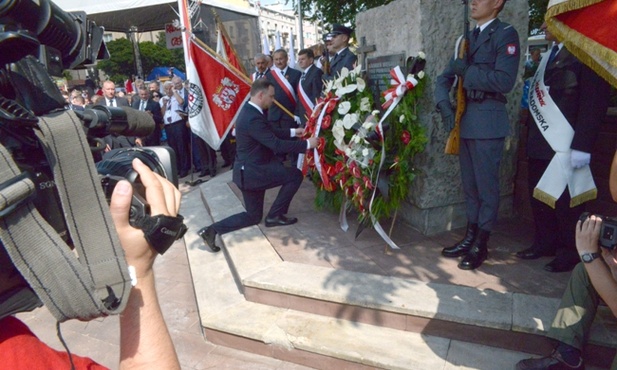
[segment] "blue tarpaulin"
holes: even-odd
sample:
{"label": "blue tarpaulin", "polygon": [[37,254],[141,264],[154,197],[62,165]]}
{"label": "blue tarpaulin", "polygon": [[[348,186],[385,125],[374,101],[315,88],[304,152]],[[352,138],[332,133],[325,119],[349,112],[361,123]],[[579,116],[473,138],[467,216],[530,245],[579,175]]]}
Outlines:
{"label": "blue tarpaulin", "polygon": [[185,74],[176,68],[174,66],[173,68],[167,67],[155,67],[146,78],[147,81],[151,81],[156,80],[162,77],[171,78],[170,74],[170,70],[173,70],[173,75],[179,77],[183,80],[187,79],[186,78]]}

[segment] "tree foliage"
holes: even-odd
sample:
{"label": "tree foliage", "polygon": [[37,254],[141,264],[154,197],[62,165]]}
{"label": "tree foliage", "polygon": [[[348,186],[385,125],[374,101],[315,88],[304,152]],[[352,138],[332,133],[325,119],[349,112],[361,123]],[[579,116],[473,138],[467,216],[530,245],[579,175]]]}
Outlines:
{"label": "tree foliage", "polygon": [[[121,84],[130,77],[137,74],[135,65],[133,48],[131,42],[125,38],[121,38],[106,43],[110,54],[110,59],[97,62],[97,68],[103,71],[113,81],[117,84]],[[161,32],[156,43],[148,41],[139,43],[140,54],[143,72],[147,75],[155,67],[160,66],[175,67],[184,71],[184,64],[183,49],[178,49],[170,50],[166,48],[164,32]]]}
{"label": "tree foliage", "polygon": [[540,27],[544,21],[544,18],[549,0],[529,0],[529,32],[530,36],[540,33]]}
{"label": "tree foliage", "polygon": [[[303,14],[306,18],[312,21],[321,21],[325,24],[331,24],[335,23],[344,24],[355,24],[355,18],[358,13],[364,10],[388,4],[394,0],[300,0]],[[529,29],[530,35],[538,34],[540,27],[544,21],[544,17],[549,0],[528,0],[529,6]],[[285,3],[293,5],[297,13],[297,4],[298,0],[287,0]]]}

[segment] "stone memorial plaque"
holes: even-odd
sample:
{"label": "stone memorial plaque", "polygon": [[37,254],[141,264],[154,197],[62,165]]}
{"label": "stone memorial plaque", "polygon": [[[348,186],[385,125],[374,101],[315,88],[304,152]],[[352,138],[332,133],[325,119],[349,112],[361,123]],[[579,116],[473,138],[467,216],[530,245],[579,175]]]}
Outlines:
{"label": "stone memorial plaque", "polygon": [[406,57],[405,54],[394,54],[392,55],[387,55],[369,58],[366,59],[368,79],[368,84],[372,90],[377,105],[379,105],[381,93],[387,89],[390,79],[390,70],[396,66],[400,66],[404,69],[406,61]]}

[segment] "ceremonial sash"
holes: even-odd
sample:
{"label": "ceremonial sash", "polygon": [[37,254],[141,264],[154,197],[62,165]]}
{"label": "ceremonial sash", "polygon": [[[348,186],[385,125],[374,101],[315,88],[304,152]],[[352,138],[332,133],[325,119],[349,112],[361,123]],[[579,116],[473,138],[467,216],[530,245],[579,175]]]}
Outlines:
{"label": "ceremonial sash", "polygon": [[277,68],[273,68],[271,72],[271,74],[274,78],[277,83],[288,97],[290,101],[297,103],[297,98],[294,90],[292,86],[286,78],[282,78],[281,76],[282,72]]}
{"label": "ceremonial sash", "polygon": [[597,190],[590,169],[589,165],[576,169],[572,167],[570,162],[571,152],[570,146],[574,136],[574,130],[549,94],[548,88],[544,85],[544,75],[549,57],[542,58],[531,85],[529,99],[529,110],[543,136],[555,153],[545,172],[536,186],[533,192],[534,197],[553,208],[567,185],[570,195],[570,207],[574,207],[597,197]]}
{"label": "ceremonial sash", "polygon": [[254,72],[251,76],[253,82],[256,80],[257,72]]}
{"label": "ceremonial sash", "polygon": [[302,85],[302,81],[300,81],[298,85],[299,99],[304,108],[306,112],[306,116],[309,117],[311,116],[314,109],[315,105],[311,100],[308,95],[305,91]]}

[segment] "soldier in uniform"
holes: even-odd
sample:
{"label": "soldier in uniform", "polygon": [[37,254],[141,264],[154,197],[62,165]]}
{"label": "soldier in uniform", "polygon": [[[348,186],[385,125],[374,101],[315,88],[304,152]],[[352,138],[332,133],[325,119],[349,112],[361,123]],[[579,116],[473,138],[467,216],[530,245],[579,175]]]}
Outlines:
{"label": "soldier in uniform", "polygon": [[338,24],[334,24],[333,29],[326,42],[326,46],[328,50],[330,58],[330,71],[324,71],[324,79],[329,80],[336,78],[344,67],[350,70],[354,68],[358,57],[349,49],[349,41],[354,29]]}
{"label": "soldier in uniform", "polygon": [[487,243],[498,213],[499,197],[499,169],[505,138],[510,132],[505,94],[512,90],[515,83],[520,60],[519,33],[510,25],[496,18],[505,5],[506,0],[475,0],[470,2],[471,17],[478,23],[470,35],[470,46],[467,59],[453,59],[436,81],[435,100],[443,121],[444,127],[448,132],[454,128],[454,112],[450,101],[449,92],[457,75],[463,77],[463,86],[467,95],[467,107],[460,123],[460,151],[459,156],[467,219],[467,227],[466,234],[462,240],[454,245],[443,249],[442,254],[446,257],[464,257],[457,267],[469,271],[478,268],[487,257]]}

